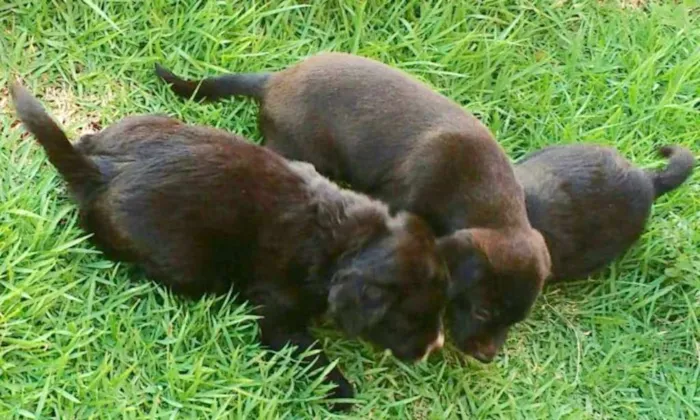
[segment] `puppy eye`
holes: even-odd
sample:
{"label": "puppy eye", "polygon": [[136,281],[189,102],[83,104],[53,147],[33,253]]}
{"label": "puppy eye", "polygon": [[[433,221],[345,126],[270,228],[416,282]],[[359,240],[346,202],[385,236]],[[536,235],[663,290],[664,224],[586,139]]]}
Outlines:
{"label": "puppy eye", "polygon": [[364,297],[369,300],[371,301],[375,301],[381,299],[383,294],[381,289],[375,286],[367,285],[365,285],[362,292]]}

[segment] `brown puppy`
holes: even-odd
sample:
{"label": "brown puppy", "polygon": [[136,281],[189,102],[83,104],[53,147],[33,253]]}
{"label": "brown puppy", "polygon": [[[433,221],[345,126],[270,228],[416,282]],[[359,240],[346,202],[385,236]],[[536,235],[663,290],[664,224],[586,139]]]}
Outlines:
{"label": "brown puppy", "polygon": [[654,200],[682,184],[692,173],[694,158],[690,151],[680,146],[666,146],[660,149],[660,155],[669,158],[668,167],[658,172],[644,171],[632,165],[613,149],[608,147],[581,144],[549,147],[526,156],[515,166],[516,176],[525,189],[528,214],[531,224],[543,234],[549,248],[552,261],[552,281],[582,279],[594,273],[625,252],[642,234]]}
{"label": "brown puppy", "polygon": [[318,55],[278,73],[231,74],[195,82],[181,79],[158,65],[156,72],[181,96],[216,99],[232,95],[249,95],[261,102],[260,124],[267,146],[287,157],[312,163],[321,173],[349,183],[355,188],[388,203],[393,210],[406,209],[424,217],[437,233],[451,273],[448,312],[452,334],[460,348],[482,361],[489,363],[501,347],[510,326],[526,317],[549,273],[550,261],[544,240],[527,219],[523,190],[516,179],[508,159],[487,128],[455,103],[401,72],[375,61],[351,55],[334,53]]}
{"label": "brown puppy", "polygon": [[[12,94],[20,119],[46,150],[50,161],[62,174],[79,205],[82,226],[93,235],[94,242],[111,258],[137,264],[152,278],[187,296],[226,292],[232,287],[258,307],[263,343],[276,351],[292,343],[300,353],[315,343],[307,329],[310,320],[326,311],[347,334],[363,337],[407,361],[417,360],[442,344],[440,321],[447,275],[428,225],[406,212],[391,218],[386,206],[363,195],[343,190],[319,175],[308,163],[290,163],[275,153],[220,130],[184,124],[172,118],[160,116],[128,117],[94,135],[83,136],[74,147],[30,92],[15,83]],[[352,387],[336,368],[326,378],[338,385],[333,397],[352,397]],[[329,362],[322,353],[314,363],[322,368]]]}

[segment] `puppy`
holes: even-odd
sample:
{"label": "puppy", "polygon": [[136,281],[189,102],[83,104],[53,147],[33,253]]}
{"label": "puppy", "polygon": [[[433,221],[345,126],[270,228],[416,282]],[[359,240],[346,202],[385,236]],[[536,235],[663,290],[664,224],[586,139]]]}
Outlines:
{"label": "puppy", "polygon": [[259,121],[267,146],[289,158],[310,162],[323,174],[350,184],[355,188],[389,204],[392,210],[407,210],[422,216],[440,237],[440,244],[451,274],[448,311],[452,334],[459,348],[483,362],[490,362],[501,347],[511,326],[526,317],[549,273],[550,261],[544,238],[529,225],[523,191],[504,152],[486,127],[455,103],[401,72],[376,61],[347,54],[333,53],[317,55],[278,73],[231,74],[198,81],[186,81],[157,65],[156,72],[179,96],[213,100],[233,95],[251,96],[261,103]]}
{"label": "puppy", "polygon": [[645,171],[633,166],[613,149],[601,146],[580,144],[548,147],[524,157],[515,167],[516,176],[525,189],[528,215],[532,225],[542,233],[548,246],[552,261],[552,276],[549,281],[584,279],[602,268],[626,251],[642,234],[654,200],[679,186],[691,175],[695,159],[690,151],[680,146],[665,146],[660,149],[660,154],[669,159],[668,167],[658,172]]}
{"label": "puppy", "polygon": [[[276,351],[291,343],[301,352],[315,344],[307,329],[311,319],[327,311],[345,333],[365,338],[406,361],[418,360],[442,345],[440,316],[445,302],[447,275],[429,227],[419,218],[405,212],[391,218],[386,206],[363,195],[343,190],[319,175],[309,164],[290,163],[275,153],[220,130],[184,124],[172,118],[160,116],[130,116],[94,135],[83,136],[74,147],[36,99],[17,83],[10,90],[20,119],[46,150],[49,160],[65,179],[79,206],[81,223],[109,258],[137,264],[149,277],[191,298],[207,293],[226,293],[231,287],[258,307],[263,344]],[[336,368],[326,378],[338,385],[333,396],[347,398],[353,395],[352,387]],[[329,363],[323,353],[313,362],[320,369]]]}

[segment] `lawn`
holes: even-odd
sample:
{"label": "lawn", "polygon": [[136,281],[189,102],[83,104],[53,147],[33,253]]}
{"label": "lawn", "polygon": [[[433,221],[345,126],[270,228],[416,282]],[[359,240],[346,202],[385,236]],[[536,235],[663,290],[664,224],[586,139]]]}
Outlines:
{"label": "lawn", "polygon": [[[145,281],[131,282],[128,268],[106,261],[77,227],[75,211],[55,170],[47,164],[44,153],[16,122],[7,97],[6,82],[20,76],[74,138],[134,113],[167,113],[191,123],[215,125],[260,141],[254,103],[240,99],[205,105],[177,100],[152,74],[156,60],[185,75],[281,68],[320,51],[347,51],[375,58],[418,76],[480,117],[514,159],[551,143],[593,142],[613,145],[644,167],[660,167],[654,149],[665,143],[680,143],[700,151],[700,7],[693,0],[663,4],[551,1],[369,1],[265,2],[243,1],[4,1],[0,10],[0,418],[176,418],[330,418],[323,400],[326,387],[286,352],[269,360],[257,342],[257,329],[249,308],[219,298],[186,303]],[[336,358],[359,392],[353,418],[700,418],[700,175],[697,171],[684,186],[657,201],[645,235],[622,259],[592,279],[546,288],[529,319],[513,331],[502,354],[492,365],[481,365],[449,347],[423,364],[408,366],[326,326],[316,330],[331,358]]]}

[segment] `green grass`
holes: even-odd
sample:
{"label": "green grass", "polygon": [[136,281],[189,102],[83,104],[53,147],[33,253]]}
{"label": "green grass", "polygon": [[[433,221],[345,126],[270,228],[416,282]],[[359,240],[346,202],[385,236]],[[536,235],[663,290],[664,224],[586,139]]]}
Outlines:
{"label": "green grass", "polygon": [[[700,9],[695,1],[657,3],[641,8],[622,8],[613,3],[567,2],[463,1],[291,2],[121,1],[14,1],[0,4],[0,132],[0,418],[208,417],[329,418],[322,399],[326,388],[287,352],[267,361],[257,341],[257,328],[247,307],[209,299],[187,304],[146,281],[130,282],[127,268],[106,261],[87,243],[62,183],[38,146],[19,128],[7,103],[6,82],[19,75],[73,134],[111,123],[128,114],[163,112],[191,122],[222,127],[260,141],[254,104],[243,100],[207,105],[179,102],[151,73],[157,60],[179,73],[192,76],[228,70],[278,69],[323,50],[347,51],[373,57],[414,74],[464,105],[487,123],[513,158],[554,143],[597,142],[615,146],[642,166],[662,165],[654,150],[665,142],[681,143],[700,151]],[[685,186],[657,201],[646,234],[628,254],[605,272],[589,280],[547,288],[528,321],[515,328],[501,357],[489,367],[466,359],[450,348],[423,365],[407,366],[327,327],[317,334],[359,390],[354,418],[698,418],[700,414],[700,179],[697,172]]]}

